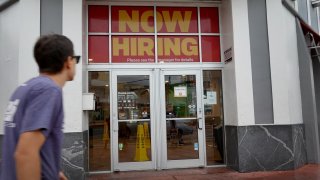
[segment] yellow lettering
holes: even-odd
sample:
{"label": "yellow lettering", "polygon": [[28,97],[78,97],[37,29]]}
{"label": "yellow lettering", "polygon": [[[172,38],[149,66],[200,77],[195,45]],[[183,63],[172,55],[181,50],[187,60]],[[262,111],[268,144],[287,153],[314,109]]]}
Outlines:
{"label": "yellow lettering", "polygon": [[137,54],[137,38],[130,38],[130,42],[131,40],[130,45],[131,45],[130,52],[131,54],[129,55],[134,56],[138,55]]}
{"label": "yellow lettering", "polygon": [[159,40],[157,42],[158,56],[163,56],[163,38],[156,38]]}
{"label": "yellow lettering", "polygon": [[119,38],[112,38],[113,50],[113,56],[119,56],[120,52],[121,49],[123,52],[123,56],[129,56],[129,38],[124,38],[122,39],[122,43],[119,42]]}
{"label": "yellow lettering", "polygon": [[174,55],[181,55],[180,48],[180,38],[174,38],[174,42],[171,42],[173,41],[169,38],[165,38],[164,41],[165,47],[164,54],[168,56],[172,54],[171,53],[172,51]]}
{"label": "yellow lettering", "polygon": [[[175,11],[174,10],[173,15],[171,20],[169,11],[162,11],[163,17],[165,24],[166,27],[168,32],[175,32],[176,26],[178,23],[181,31],[182,32],[188,32],[191,18],[192,12],[193,11],[185,11],[183,19],[181,11]],[[157,17],[158,19],[158,16]]]}
{"label": "yellow lettering", "polygon": [[149,22],[148,21],[150,17],[153,17],[153,11],[147,11],[143,13],[141,17],[141,27],[145,30],[143,31],[150,32],[148,33],[154,32],[154,27],[149,25]]}
{"label": "yellow lettering", "polygon": [[139,32],[139,11],[135,10],[133,10],[131,16],[128,14],[126,10],[119,10],[119,32],[127,32],[127,24],[128,26],[132,32]]}
{"label": "yellow lettering", "polygon": [[198,40],[197,42],[195,38],[184,38],[182,41],[181,45],[182,49],[182,53],[187,56],[191,56],[196,55],[194,56],[198,55]]}
{"label": "yellow lettering", "polygon": [[138,41],[138,48],[139,46],[138,52],[138,56],[144,56],[146,54],[148,56],[152,56],[154,55],[153,51],[154,47],[154,43],[153,39],[149,38],[139,38]]}
{"label": "yellow lettering", "polygon": [[161,29],[163,25],[163,19],[162,15],[158,12],[156,12],[156,19],[157,27],[157,31],[158,33]]}

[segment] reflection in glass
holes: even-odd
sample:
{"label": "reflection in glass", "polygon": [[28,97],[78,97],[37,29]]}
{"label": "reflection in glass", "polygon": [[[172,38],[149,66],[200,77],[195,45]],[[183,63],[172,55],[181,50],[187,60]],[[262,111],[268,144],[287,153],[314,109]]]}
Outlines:
{"label": "reflection in glass", "polygon": [[121,120],[145,119],[150,119],[150,104],[149,81],[149,76],[142,75],[138,76],[126,76],[118,76],[118,119]]}
{"label": "reflection in glass", "polygon": [[167,156],[168,160],[173,160],[194,159],[198,159],[199,157],[198,148],[199,150],[198,133],[197,121],[196,119],[194,120],[168,120],[166,121],[167,131]]}
{"label": "reflection in glass", "polygon": [[96,111],[89,111],[89,171],[100,171],[111,170],[110,145],[110,110],[109,112],[110,107],[109,86],[109,72],[89,72],[89,92],[95,93],[96,99]]}
{"label": "reflection in glass", "polygon": [[[196,75],[165,75],[166,112],[167,148],[167,154],[168,160],[199,159],[199,149],[197,119],[197,107],[196,84]],[[177,118],[194,118],[192,119],[175,119]]]}
{"label": "reflection in glass", "polygon": [[145,75],[120,75],[116,78],[118,83],[117,86],[118,92],[117,92],[119,129],[118,134],[118,142],[119,162],[132,162],[151,161],[152,159],[151,151],[150,112],[150,91],[149,76]]}
{"label": "reflection in glass", "polygon": [[204,97],[203,101],[204,103],[205,125],[206,139],[207,165],[222,164],[224,163],[224,155],[223,134],[223,130],[224,122],[223,124],[222,93],[222,84],[221,71],[216,71],[210,70],[212,71],[203,71],[203,75]]}

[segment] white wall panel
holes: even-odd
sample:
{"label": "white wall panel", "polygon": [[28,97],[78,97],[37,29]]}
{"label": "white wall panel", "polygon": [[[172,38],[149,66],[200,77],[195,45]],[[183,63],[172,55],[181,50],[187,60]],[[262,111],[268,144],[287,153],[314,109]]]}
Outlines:
{"label": "white wall panel", "polygon": [[267,0],[267,11],[268,31],[269,39],[270,61],[271,72],[272,86],[273,97],[274,119],[274,123],[278,124],[281,122],[285,124],[289,124],[290,122],[289,112],[288,85],[288,61],[286,53],[286,43],[284,39],[286,38],[285,20],[283,11],[285,10],[280,1],[271,0]]}
{"label": "white wall panel", "polygon": [[19,76],[18,81],[20,85],[31,78],[39,75],[38,67],[33,56],[33,51],[34,45],[40,35],[40,0],[23,0],[19,2],[20,4],[20,12],[19,10],[20,18],[19,28],[20,32],[19,35],[20,39],[19,44]]}
{"label": "white wall panel", "polygon": [[[224,108],[224,112],[225,116],[224,117],[225,125],[237,125],[238,121],[237,112],[237,102],[236,93],[235,70],[235,61],[231,61],[230,63],[226,64],[222,72],[223,72],[223,88]],[[223,52],[229,48],[233,48],[233,34],[232,15],[231,0],[224,0],[226,1],[222,1],[221,11],[221,15],[222,45],[222,50]]]}
{"label": "white wall panel", "polygon": [[[287,31],[286,36],[286,50],[288,62],[288,90],[289,110],[290,124],[294,124],[303,123],[302,112],[301,91],[300,86],[299,67],[298,50],[297,43],[296,24],[296,20],[294,16],[288,11],[285,8],[283,12],[286,20],[286,24],[285,26]],[[277,122],[280,123],[281,125],[281,122]]]}
{"label": "white wall panel", "polygon": [[232,8],[234,44],[233,48],[234,52],[236,87],[237,105],[238,121],[238,125],[255,125],[254,114],[253,91],[252,82],[252,74],[251,61],[249,28],[248,13],[248,7],[247,0],[232,0]]}
{"label": "white wall panel", "polygon": [[[0,98],[0,113],[3,115],[10,97],[15,89],[21,84],[31,78],[38,75],[38,69],[33,57],[33,47],[35,42],[39,36],[40,32],[40,0],[21,0],[0,13],[0,85],[1,89]],[[3,116],[0,116],[0,134],[3,134]]]}
{"label": "white wall panel", "polygon": [[10,97],[14,90],[18,84],[18,73],[19,51],[19,36],[20,30],[19,26],[20,18],[19,12],[20,8],[20,3],[16,3],[9,8],[4,11],[0,12],[0,115],[0,134],[3,134],[3,120],[4,116],[3,115],[5,111]]}
{"label": "white wall panel", "polygon": [[[64,98],[65,120],[65,127],[64,132],[82,132],[83,124],[82,120],[83,116],[82,107],[82,63],[78,63],[76,69],[77,73],[73,82],[68,82],[64,88]],[[82,55],[82,10],[83,6],[82,4],[82,0],[63,0],[63,35],[64,35],[71,39],[74,45],[75,54]],[[81,57],[81,62],[83,59]]]}
{"label": "white wall panel", "polygon": [[274,119],[274,124],[293,124],[302,122],[301,101],[300,84],[299,75],[297,43],[296,35],[295,20],[294,18],[282,4],[281,1],[271,0],[267,0],[267,8],[268,30],[269,39],[270,61],[273,97]]}

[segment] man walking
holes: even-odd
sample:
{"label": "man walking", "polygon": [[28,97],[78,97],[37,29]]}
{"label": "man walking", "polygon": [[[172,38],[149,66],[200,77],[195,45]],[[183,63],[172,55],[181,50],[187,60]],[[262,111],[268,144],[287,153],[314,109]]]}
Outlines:
{"label": "man walking", "polygon": [[63,129],[63,115],[62,88],[67,81],[72,81],[75,75],[75,64],[79,62],[80,56],[74,56],[73,44],[68,38],[62,35],[53,34],[40,37],[34,47],[34,56],[39,68],[40,76],[31,79],[17,88],[10,99],[5,115],[4,121],[5,131],[4,140],[2,148],[2,167],[1,180],[34,180],[47,179],[45,180],[67,179],[60,170],[60,164],[61,148],[63,136],[62,127]]}

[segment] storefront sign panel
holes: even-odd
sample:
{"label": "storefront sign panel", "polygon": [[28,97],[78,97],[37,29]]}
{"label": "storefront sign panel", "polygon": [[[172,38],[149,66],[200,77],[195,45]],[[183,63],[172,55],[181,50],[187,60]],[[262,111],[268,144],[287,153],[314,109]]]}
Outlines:
{"label": "storefront sign panel", "polygon": [[199,48],[198,37],[196,36],[158,36],[157,40],[158,54],[158,62],[198,62],[200,61],[199,56]]}
{"label": "storefront sign panel", "polygon": [[157,7],[157,15],[156,19],[157,23],[157,32],[160,33],[198,33],[198,29],[197,8],[191,7]]}
{"label": "storefront sign panel", "polygon": [[155,55],[154,51],[155,49],[154,36],[113,36],[112,39],[112,62],[115,63],[151,63],[155,62]]}
{"label": "storefront sign panel", "polygon": [[88,37],[88,59],[89,63],[108,63],[109,61],[109,37],[107,36],[92,36],[92,35]]}
{"label": "storefront sign panel", "polygon": [[220,36],[203,36],[201,37],[202,51],[202,62],[221,62],[220,42]]}
{"label": "storefront sign panel", "polygon": [[[112,63],[154,63],[156,53],[158,56],[158,62],[200,62],[200,53],[202,53],[202,62],[221,62],[220,45],[220,34],[204,34],[198,35],[198,23],[201,23],[201,33],[219,33],[219,15],[217,7],[201,7],[199,12],[196,7],[156,7],[156,14],[153,6],[111,6],[111,32],[109,32],[108,19],[108,10],[109,6],[101,5],[88,5],[88,29],[89,33],[112,33],[110,38],[103,34],[96,35],[92,34],[88,34],[88,54],[89,63],[109,63],[109,48],[111,48],[111,59]],[[200,22],[198,22],[198,12],[200,15]],[[150,35],[140,34],[138,33],[150,33]],[[199,42],[199,36],[201,39],[201,45]],[[157,49],[155,49],[155,43],[157,43]],[[203,52],[200,52],[200,44]],[[173,33],[171,34],[161,34],[163,33]],[[156,20],[153,16],[156,15]],[[157,30],[157,35],[154,34]],[[193,33],[196,35],[189,35]],[[177,33],[177,35],[172,34]]]}
{"label": "storefront sign panel", "polygon": [[88,6],[88,31],[91,32],[100,32],[107,33],[109,30],[109,19],[108,6],[96,5],[92,5]]}
{"label": "storefront sign panel", "polygon": [[153,7],[149,7],[133,6],[130,7],[126,6],[112,6],[111,12],[112,24],[112,32],[123,33],[154,33],[154,14]]}
{"label": "storefront sign panel", "polygon": [[201,7],[200,10],[200,18],[201,32],[204,33],[219,33],[219,12],[217,7]]}

